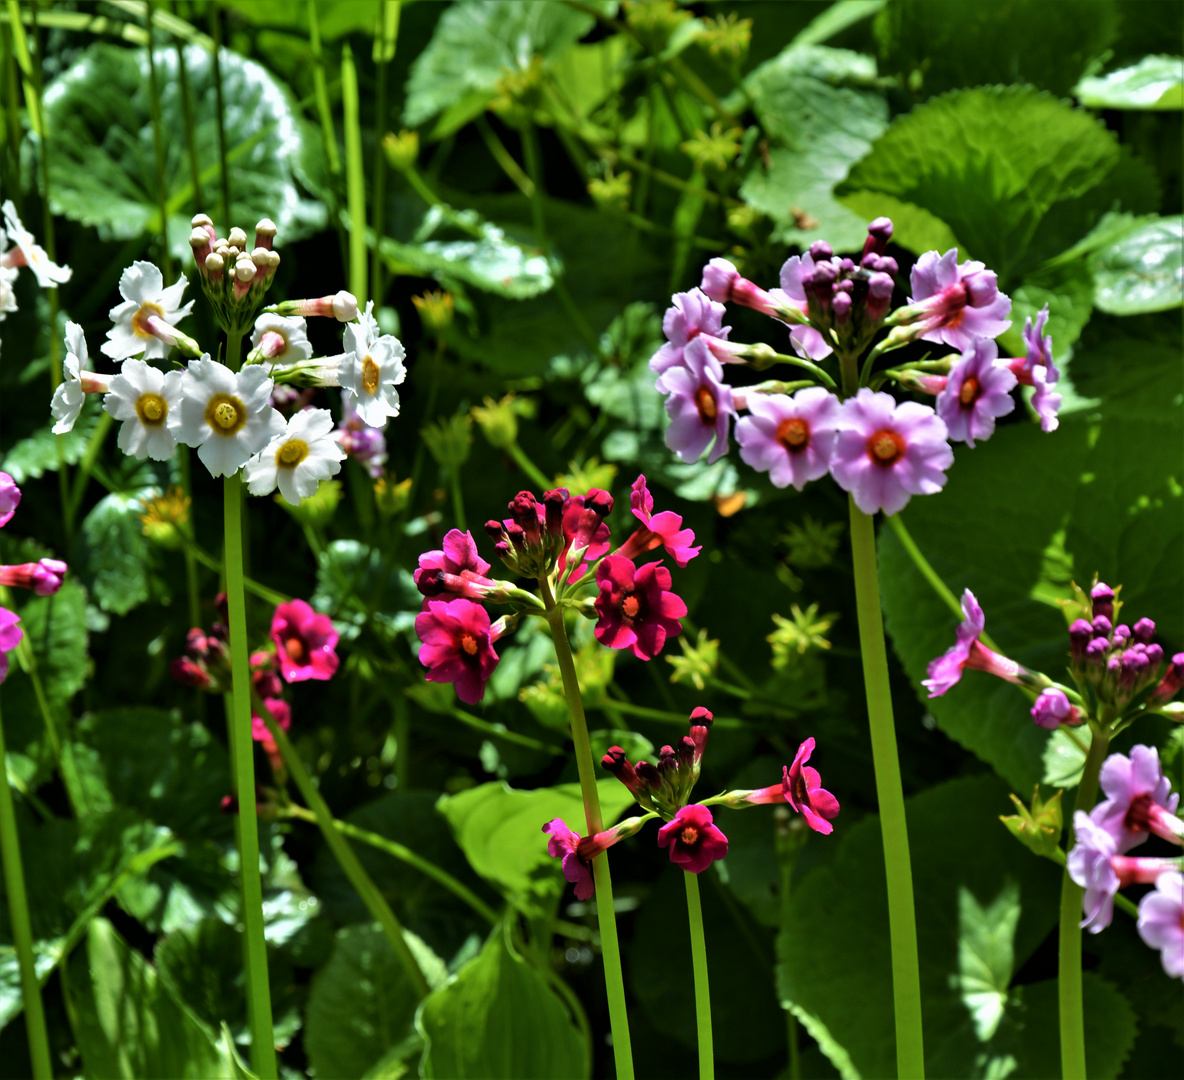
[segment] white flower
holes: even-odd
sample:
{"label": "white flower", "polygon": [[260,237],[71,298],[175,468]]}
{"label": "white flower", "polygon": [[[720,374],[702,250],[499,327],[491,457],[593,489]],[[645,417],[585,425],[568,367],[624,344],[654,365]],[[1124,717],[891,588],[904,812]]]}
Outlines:
{"label": "white flower", "polygon": [[179,408],[170,409],[167,420],[169,430],[177,441],[198,449],[198,457],[214,476],[231,475],[285,428],[284,418],[268,404],[273,383],[261,365],[249,365],[236,374],[207,355],[190,362],[182,377],[182,399]]}
{"label": "white flower", "polygon": [[399,415],[399,396],[394,387],[403,382],[406,374],[403,362],[405,354],[402,344],[392,336],[371,334],[369,327],[361,322],[346,326],[346,343],[354,347],[340,359],[338,374],[340,386],[348,392],[347,400],[366,424],[378,428],[385,427],[388,417]]}
{"label": "white flower", "polygon": [[[18,275],[18,269],[0,266],[0,322],[6,318],[7,313],[18,310],[18,306],[16,302],[15,292],[13,287]],[[5,244],[3,230],[0,230],[0,250]]]}
{"label": "white flower", "polygon": [[324,409],[307,409],[295,413],[287,423],[286,430],[275,436],[261,452],[246,464],[242,475],[252,495],[266,495],[278,487],[284,499],[293,505],[314,494],[320,481],[337,474],[347,454],[332,436],[333,422],[330,412]]}
{"label": "white flower", "polygon": [[252,349],[259,349],[264,357],[271,361],[288,363],[310,359],[313,354],[313,348],[307,337],[305,320],[300,317],[285,317],[273,314],[262,314],[257,318],[251,338]]}
{"label": "white flower", "polygon": [[170,347],[153,335],[147,321],[154,315],[172,327],[190,313],[194,301],[182,305],[181,300],[187,281],[183,274],[173,286],[165,288],[161,271],[149,262],[137,261],[121,275],[119,290],[125,301],[111,310],[110,316],[115,324],[107,333],[108,341],[103,344],[102,351],[112,359],[119,360],[142,354],[145,359],[167,357]]}
{"label": "white flower", "polygon": [[50,260],[45,250],[36,243],[32,234],[23,226],[12,200],[7,200],[2,207],[7,233],[16,244],[18,251],[1,253],[0,257],[7,268],[25,265],[32,269],[41,287],[47,288],[70,281],[72,270],[68,267],[59,265]]}
{"label": "white flower", "polygon": [[118,446],[126,454],[142,459],[166,460],[172,456],[177,440],[168,427],[168,417],[180,407],[182,396],[182,371],[175,370],[165,373],[141,360],[129,359],[124,361],[120,373],[112,378],[104,403],[105,410],[117,420],[123,421],[118,438]]}
{"label": "white flower", "polygon": [[67,352],[63,365],[63,380],[56,389],[51,402],[51,413],[57,421],[51,430],[56,434],[64,434],[71,431],[80,413],[87,393],[106,392],[111,376],[97,375],[87,370],[88,352],[82,326],[73,322],[66,322],[66,338]]}

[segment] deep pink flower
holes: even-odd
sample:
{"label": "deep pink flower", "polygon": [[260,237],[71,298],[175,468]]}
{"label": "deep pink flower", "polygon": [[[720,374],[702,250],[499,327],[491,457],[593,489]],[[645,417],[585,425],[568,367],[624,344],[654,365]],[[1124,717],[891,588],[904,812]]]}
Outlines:
{"label": "deep pink flower", "polygon": [[658,843],[660,847],[669,848],[671,861],[686,871],[697,874],[703,871],[715,860],[724,858],[728,852],[728,842],[726,837],[713,822],[712,814],[708,808],[698,804],[691,804],[680,809],[672,820],[661,827],[658,833]]}
{"label": "deep pink flower", "polygon": [[978,338],[963,354],[950,371],[946,385],[936,398],[936,412],[946,424],[951,441],[963,441],[973,448],[976,439],[985,440],[994,433],[996,418],[1012,412],[1016,405],[1009,392],[1017,385],[1017,378],[1008,367],[997,363],[998,351],[996,343],[990,338]]}
{"label": "deep pink flower", "polygon": [[748,394],[747,405],[751,415],[738,420],[735,436],[741,447],[740,457],[757,471],[768,472],[773,485],[782,489],[790,484],[801,491],[807,482],[820,478],[827,473],[837,434],[836,426],[841,414],[841,404],[836,396],[819,386],[800,390],[792,396],[781,394]]}
{"label": "deep pink flower", "polygon": [[669,571],[660,563],[650,563],[638,568],[628,558],[611,554],[600,563],[596,576],[599,592],[595,602],[598,619],[594,634],[603,645],[616,649],[630,648],[639,659],[650,660],[661,651],[667,639],[681,633],[682,626],[677,620],[687,614],[686,604],[670,590],[672,580]]}
{"label": "deep pink flower", "polygon": [[965,618],[956,631],[956,643],[945,653],[929,663],[926,678],[921,684],[929,689],[929,698],[941,696],[960,681],[963,668],[983,671],[1017,684],[1021,683],[1021,676],[1027,674],[1026,670],[1013,661],[987,648],[977,639],[985,627],[985,618],[980,606],[970,589],[965,589],[961,603]]}
{"label": "deep pink flower", "polygon": [[279,698],[283,691],[283,685],[273,663],[274,659],[274,654],[268,650],[261,650],[252,654],[249,659],[254,692],[262,699]]}
{"label": "deep pink flower", "polygon": [[21,499],[21,491],[10,474],[0,471],[0,527],[6,525],[13,515]]}
{"label": "deep pink flower", "polygon": [[953,453],[947,441],[946,425],[931,408],[910,401],[897,405],[893,396],[864,387],[842,404],[842,411],[836,423],[838,434],[832,455],[830,471],[840,487],[850,492],[858,508],[867,515],[882,510],[887,514],[895,514],[905,507],[912,495],[933,494],[946,484],[945,470],[953,463]]}
{"label": "deep pink flower", "polygon": [[958,264],[956,247],[939,256],[936,251],[924,252],[911,271],[912,294],[907,303],[924,307],[922,340],[942,342],[961,351],[967,349],[979,337],[996,338],[1010,326],[1011,299],[997,289],[996,274],[985,269],[984,263],[973,261]]}
{"label": "deep pink flower", "polygon": [[59,560],[44,558],[36,562],[16,565],[0,566],[0,586],[11,586],[33,590],[37,596],[47,596],[55,594],[59,591],[68,568],[66,563]]}
{"label": "deep pink flower", "polygon": [[829,820],[839,813],[840,807],[837,799],[828,791],[822,788],[819,772],[804,764],[810,758],[815,747],[815,741],[811,736],[800,745],[792,765],[783,769],[782,789],[785,800],[804,817],[812,830],[824,834],[829,834],[834,830]]}
{"label": "deep pink flower", "polygon": [[685,462],[696,462],[714,439],[715,444],[708,458],[709,463],[716,461],[727,452],[729,422],[735,411],[731,389],[722,380],[722,367],[701,337],[690,341],[684,351],[684,365],[668,369],[656,382],[657,390],[668,397],[664,406],[671,419],[665,434],[666,445]]}
{"label": "deep pink flower", "polygon": [[[289,704],[281,698],[264,698],[261,705],[268,711],[275,722],[285,732],[289,730],[291,725],[291,709]],[[263,744],[265,750],[270,754],[274,754],[279,750],[260,714],[252,713],[252,736],[254,740]]]}
{"label": "deep pink flower", "polygon": [[1171,792],[1171,784],[1163,773],[1156,748],[1137,744],[1132,749],[1129,757],[1119,753],[1111,754],[1103,764],[1100,775],[1100,785],[1106,798],[1091,811],[1090,816],[1094,823],[1112,833],[1119,853],[1124,853],[1143,843],[1152,832],[1176,843],[1182,843],[1177,831],[1179,823],[1173,816],[1179,804],[1179,795]]}
{"label": "deep pink flower", "polygon": [[1114,897],[1120,886],[1119,878],[1111,864],[1112,857],[1117,854],[1115,840],[1110,832],[1094,823],[1084,811],[1077,811],[1074,816],[1075,844],[1068,854],[1068,872],[1073,881],[1084,888],[1083,905],[1084,920],[1081,925],[1093,933],[1098,933],[1109,925],[1112,919]]}
{"label": "deep pink flower", "polygon": [[1170,978],[1184,978],[1184,875],[1177,873],[1163,873],[1156,879],[1155,890],[1145,895],[1140,902],[1137,930],[1147,945],[1161,951],[1161,959],[1164,971]]}
{"label": "deep pink flower", "polygon": [[594,883],[590,864],[581,859],[578,852],[578,846],[581,840],[580,834],[573,832],[561,819],[557,818],[542,825],[542,831],[549,835],[548,852],[551,856],[562,859],[562,869],[565,879],[575,886],[574,893],[577,900],[589,900],[594,894]]}
{"label": "deep pink flower", "polygon": [[[585,549],[579,566],[573,567],[566,579],[570,581],[576,581],[587,572],[591,566],[609,551],[611,544],[611,531],[604,519],[611,511],[613,504],[612,496],[601,489],[590,489],[587,495],[569,497],[562,510],[561,525],[564,543],[563,550],[559,557],[558,568],[561,575],[567,570],[567,555],[573,549]],[[566,489],[557,489],[566,494]]]}
{"label": "deep pink flower", "polygon": [[170,673],[176,682],[181,685],[201,689],[205,689],[211,686],[212,678],[205,666],[191,658],[182,656],[174,659],[170,665]]}
{"label": "deep pink flower", "polygon": [[430,600],[415,621],[415,630],[422,643],[419,653],[420,662],[429,669],[426,675],[427,682],[455,683],[458,697],[468,704],[476,704],[483,700],[485,685],[500,660],[492,644],[496,638],[492,631],[489,615],[481,605],[461,597],[447,601]]}
{"label": "deep pink flower", "polygon": [[[780,272],[780,290],[771,290],[770,295],[788,306],[803,312],[807,312],[808,302],[803,282],[812,278],[816,265],[813,255],[808,252],[801,256],[791,256],[782,266]],[[790,333],[792,343],[798,354],[813,360],[819,360],[829,355],[833,350],[819,331],[809,326],[795,326]],[[828,260],[837,266],[839,259]]]}
{"label": "deep pink flower", "polygon": [[15,613],[0,606],[0,684],[4,681],[7,675],[9,666],[8,653],[17,647],[23,636],[23,631],[17,624],[21,620]]}
{"label": "deep pink flower", "polygon": [[1083,719],[1081,712],[1077,707],[1072,705],[1065,693],[1057,687],[1049,687],[1044,689],[1036,699],[1030,711],[1035,724],[1052,731],[1063,725],[1079,725]]}
{"label": "deep pink flower", "polygon": [[446,594],[480,600],[492,592],[505,591],[506,585],[486,576],[491,565],[479,557],[475,541],[470,532],[452,529],[444,537],[442,549],[426,552],[419,556],[419,568],[414,572],[413,579],[426,599]]}
{"label": "deep pink flower", "polygon": [[695,539],[693,530],[682,528],[682,517],[668,510],[653,515],[653,498],[647,489],[645,475],[639,475],[631,490],[631,511],[643,527],[635,531],[618,550],[617,555],[633,560],[646,552],[662,546],[681,569],[701,551],[701,546],[691,546]]}
{"label": "deep pink flower", "polygon": [[338,668],[339,660],[335,651],[339,636],[328,616],[314,612],[309,603],[299,599],[277,605],[271,625],[270,636],[275,643],[282,676],[288,683],[311,679],[326,680],[332,677]]}
{"label": "deep pink flower", "polygon": [[663,330],[668,340],[655,354],[649,363],[650,369],[660,375],[670,368],[681,365],[686,344],[702,333],[727,340],[731,328],[722,325],[725,312],[724,305],[711,299],[701,289],[693,288],[689,292],[673,294],[671,307],[667,309],[663,321]]}
{"label": "deep pink flower", "polygon": [[778,311],[778,305],[770,294],[742,276],[731,261],[718,257],[712,259],[703,270],[701,285],[702,292],[713,301],[723,304],[734,302],[776,318]]}

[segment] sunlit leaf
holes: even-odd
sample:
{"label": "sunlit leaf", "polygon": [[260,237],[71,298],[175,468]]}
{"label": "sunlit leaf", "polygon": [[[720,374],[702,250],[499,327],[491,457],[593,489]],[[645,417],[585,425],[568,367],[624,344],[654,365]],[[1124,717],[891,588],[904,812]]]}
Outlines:
{"label": "sunlit leaf", "polygon": [[1073,90],[1082,104],[1092,108],[1174,110],[1184,109],[1184,57],[1164,55],[1149,55],[1134,65],[1114,71],[1102,77],[1091,76],[1082,79]]}
{"label": "sunlit leaf", "polygon": [[1137,228],[1094,253],[1090,260],[1095,282],[1095,302],[1098,308],[1112,314],[1127,315],[1171,309],[1184,304],[1184,216],[1161,218]]}

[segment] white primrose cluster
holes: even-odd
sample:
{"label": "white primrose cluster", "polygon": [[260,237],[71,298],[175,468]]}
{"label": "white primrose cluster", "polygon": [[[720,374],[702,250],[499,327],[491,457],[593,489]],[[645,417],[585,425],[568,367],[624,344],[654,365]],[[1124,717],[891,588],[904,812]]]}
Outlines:
{"label": "white primrose cluster", "polygon": [[[271,404],[277,384],[342,387],[345,412],[356,411],[366,423],[379,428],[400,411],[396,386],[405,378],[403,346],[393,336],[380,334],[370,303],[362,314],[350,293],[274,305],[255,318],[255,312],[280,260],[271,247],[276,227],[267,219],[258,224],[254,249],[247,253],[245,233],[234,228],[225,240],[216,237],[208,216],[197,215],[191,240],[205,291],[228,334],[242,335],[254,319],[250,351],[240,371],[214,359],[176,325],[191,312],[192,302],[182,304],[186,277],[166,287],[159,268],[141,260],[123,272],[119,286],[124,301],[111,310],[112,324],[101,352],[122,364],[117,374],[99,374],[88,369],[88,349],[81,326],[67,322],[64,378],[51,400],[55,434],[71,431],[88,393],[103,393],[103,408],[121,424],[118,447],[131,457],[167,460],[179,443],[192,447],[214,478],[241,472],[251,494],[266,495],[278,488],[285,501],[295,505],[315,492],[319,482],[337,474],[346,455],[327,409],[306,407],[287,418]],[[314,357],[303,316],[331,316],[344,323],[346,352],[334,357]],[[151,364],[179,354],[188,362],[167,371]]]}

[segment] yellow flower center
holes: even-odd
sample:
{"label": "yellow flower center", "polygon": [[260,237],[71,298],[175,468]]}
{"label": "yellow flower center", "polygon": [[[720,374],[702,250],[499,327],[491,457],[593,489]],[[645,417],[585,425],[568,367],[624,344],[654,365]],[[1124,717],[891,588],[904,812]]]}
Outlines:
{"label": "yellow flower center", "polygon": [[216,434],[228,436],[236,434],[246,424],[247,416],[246,408],[238,398],[224,394],[217,394],[212,396],[206,407],[205,416],[207,422]]}
{"label": "yellow flower center", "polygon": [[159,305],[151,302],[144,302],[133,318],[132,323],[132,328],[135,335],[142,338],[150,338],[154,336],[148,325],[148,319],[152,316],[164,317],[164,311]]}
{"label": "yellow flower center", "polygon": [[296,466],[308,456],[309,450],[307,443],[298,439],[291,439],[284,443],[276,453],[276,462],[277,466],[290,469]]}
{"label": "yellow flower center", "polygon": [[362,385],[367,394],[374,394],[378,389],[380,378],[380,370],[378,365],[368,354],[363,361],[362,370]]}
{"label": "yellow flower center", "polygon": [[141,422],[148,426],[159,426],[165,421],[168,411],[168,403],[159,395],[150,392],[139,395],[135,403],[135,408]]}

